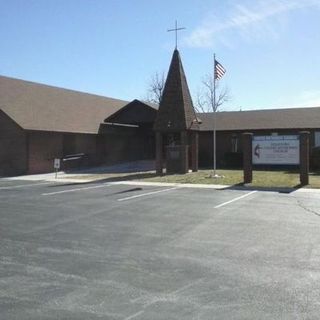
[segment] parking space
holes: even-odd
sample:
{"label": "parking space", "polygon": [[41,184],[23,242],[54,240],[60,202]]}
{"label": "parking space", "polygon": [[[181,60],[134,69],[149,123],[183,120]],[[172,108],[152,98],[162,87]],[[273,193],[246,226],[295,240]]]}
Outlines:
{"label": "parking space", "polygon": [[207,319],[317,319],[319,314],[320,278],[319,266],[320,258],[320,200],[319,193],[299,192],[288,194],[242,190],[222,190],[151,186],[140,186],[106,183],[75,184],[30,182],[26,184],[16,181],[7,185],[1,180],[0,200],[0,319]]}
{"label": "parking space", "polygon": [[6,190],[22,188],[30,187],[34,187],[40,185],[47,185],[52,183],[44,181],[39,181],[33,182],[22,180],[14,180],[0,179],[0,190]]}

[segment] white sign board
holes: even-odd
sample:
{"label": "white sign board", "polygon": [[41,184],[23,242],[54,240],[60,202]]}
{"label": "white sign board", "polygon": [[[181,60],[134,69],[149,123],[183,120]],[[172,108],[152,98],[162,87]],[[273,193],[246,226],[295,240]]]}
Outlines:
{"label": "white sign board", "polygon": [[255,136],[252,141],[252,163],[255,165],[263,164],[272,165],[298,165],[300,161],[299,152],[299,136],[293,135],[286,136]]}
{"label": "white sign board", "polygon": [[58,158],[54,159],[54,169],[60,169],[60,159],[56,159]]}

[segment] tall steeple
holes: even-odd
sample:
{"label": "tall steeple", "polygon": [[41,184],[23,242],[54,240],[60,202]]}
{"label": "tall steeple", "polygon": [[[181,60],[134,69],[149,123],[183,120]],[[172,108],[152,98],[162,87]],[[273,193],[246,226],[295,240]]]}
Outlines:
{"label": "tall steeple", "polygon": [[172,58],[167,77],[162,97],[154,126],[154,130],[160,132],[179,132],[191,130],[199,130],[199,124],[195,112],[181,60],[179,51],[175,48]]}

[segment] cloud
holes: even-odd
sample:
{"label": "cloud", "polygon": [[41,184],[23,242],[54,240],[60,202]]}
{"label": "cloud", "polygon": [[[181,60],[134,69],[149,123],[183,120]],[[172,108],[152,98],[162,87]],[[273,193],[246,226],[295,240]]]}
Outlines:
{"label": "cloud", "polygon": [[235,32],[245,39],[249,39],[263,36],[267,33],[271,36],[275,38],[278,34],[277,28],[270,23],[270,20],[283,17],[286,13],[309,7],[320,7],[320,0],[262,0],[255,2],[255,5],[249,4],[237,4],[232,7],[230,13],[224,17],[211,13],[201,22],[199,26],[194,29],[189,36],[184,39],[184,44],[193,47],[211,47],[217,39],[227,45],[229,42],[222,37],[228,32]]}

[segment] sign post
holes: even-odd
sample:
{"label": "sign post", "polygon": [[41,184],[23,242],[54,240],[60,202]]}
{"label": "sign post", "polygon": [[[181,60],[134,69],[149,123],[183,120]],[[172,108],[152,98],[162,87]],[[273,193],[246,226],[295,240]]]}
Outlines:
{"label": "sign post", "polygon": [[244,133],[242,142],[243,146],[243,161],[244,183],[252,183],[252,165],[269,165],[273,166],[278,165],[285,165],[299,166],[300,172],[300,182],[301,186],[309,184],[309,132],[304,131],[297,135],[265,136],[252,136],[252,133]]}
{"label": "sign post", "polygon": [[56,158],[55,157],[54,162],[55,177],[55,179],[57,179],[57,175],[58,171],[60,168],[60,159]]}
{"label": "sign post", "polygon": [[252,177],[253,179],[252,170],[252,140],[253,134],[251,133],[243,133],[242,135],[243,155],[243,178],[244,184],[252,183]]}
{"label": "sign post", "polygon": [[309,184],[309,137],[310,133],[307,131],[303,131],[301,132],[300,133],[300,182],[301,186],[304,186]]}

